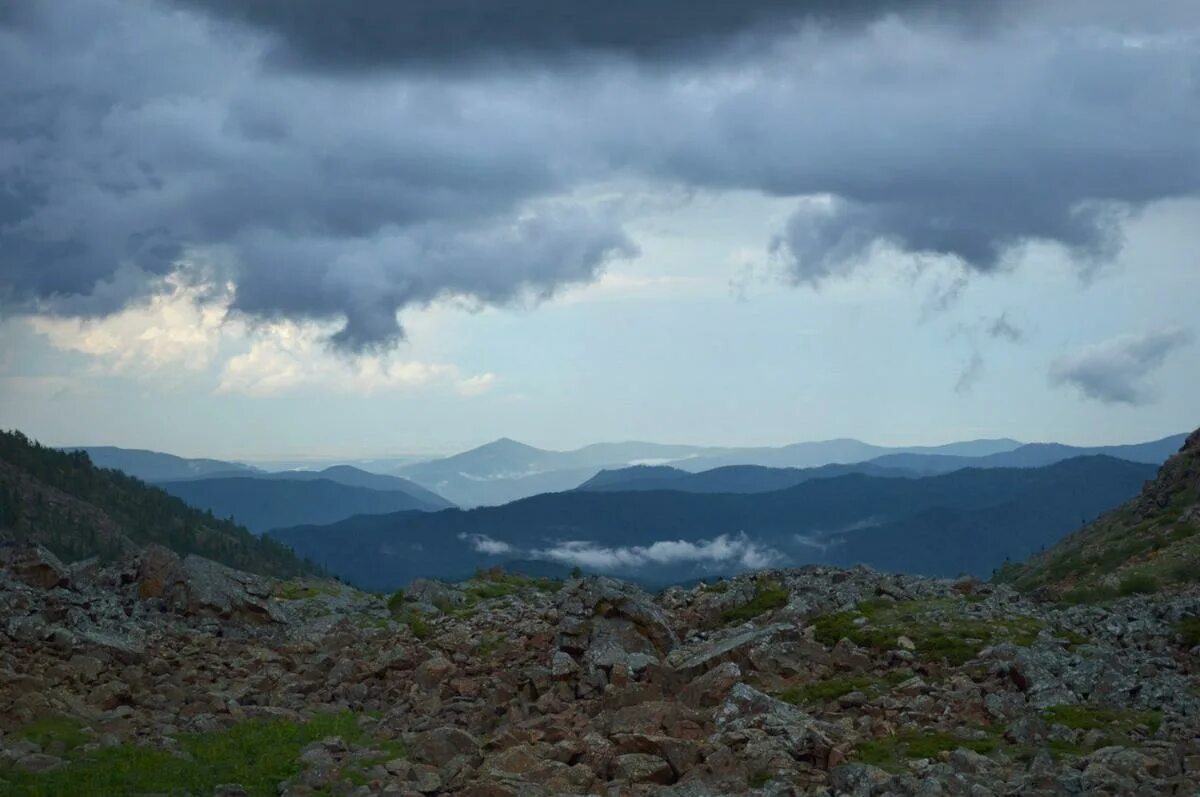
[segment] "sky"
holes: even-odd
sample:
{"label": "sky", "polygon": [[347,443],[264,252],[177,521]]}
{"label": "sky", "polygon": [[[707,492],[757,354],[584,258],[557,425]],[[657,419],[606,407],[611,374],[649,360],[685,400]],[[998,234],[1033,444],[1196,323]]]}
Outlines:
{"label": "sky", "polygon": [[1200,426],[1200,6],[1192,0],[1014,0],[994,3],[876,0],[652,0],[585,3],[556,0],[360,0],[351,6],[312,0],[14,0],[0,5],[0,423],[54,445],[109,444],[238,459],[452,453],[504,435],[551,449],[626,438],[719,445],[770,445],[847,436],[894,446],[993,436],[1092,444],[1148,440]]}

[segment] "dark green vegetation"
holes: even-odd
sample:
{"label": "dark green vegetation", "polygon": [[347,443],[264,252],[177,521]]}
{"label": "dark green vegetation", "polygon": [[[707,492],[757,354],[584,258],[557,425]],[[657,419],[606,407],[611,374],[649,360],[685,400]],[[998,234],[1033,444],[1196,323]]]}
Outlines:
{"label": "dark green vegetation", "polygon": [[[986,577],[1007,558],[1022,559],[1132,495],[1154,471],[1152,466],[1090,456],[1035,469],[966,470],[927,478],[889,478],[856,474],[809,480],[786,489],[751,494],[662,491],[616,492],[573,491],[541,495],[497,507],[356,517],[326,526],[303,526],[273,530],[269,533],[358,587],[388,591],[421,576],[461,580],[472,572],[571,541],[587,541],[599,547],[637,547],[664,540],[694,542],[744,535],[750,542],[782,552],[788,565],[816,562],[839,565],[865,563],[881,569],[953,577],[965,571]],[[714,575],[691,561],[611,571],[654,587]],[[488,554],[475,544],[481,535],[510,545],[511,553]],[[735,568],[733,560],[711,568]]]}
{"label": "dark green vegetation", "polygon": [[766,578],[759,578],[756,583],[756,589],[754,597],[744,604],[725,610],[721,615],[721,623],[726,624],[741,624],[765,613],[782,607],[788,603],[789,593],[776,581]]}
{"label": "dark green vegetation", "polygon": [[380,755],[354,762],[360,770],[405,754],[398,742],[370,738],[355,715],[348,713],[319,715],[302,724],[283,720],[253,720],[211,733],[179,735],[177,753],[129,743],[93,749],[84,746],[91,737],[79,724],[68,720],[43,720],[17,733],[66,758],[67,765],[53,772],[36,774],[0,769],[0,793],[25,797],[55,797],[59,795],[85,795],[103,797],[151,793],[208,795],[220,784],[239,783],[254,797],[274,797],[278,783],[302,771],[299,753],[306,744],[336,735],[349,742],[370,744]]}
{"label": "dark green vegetation", "polygon": [[1200,431],[1190,436],[1181,452],[1164,464],[1156,479],[1144,486],[1142,494],[1069,537],[1049,551],[1021,564],[1010,564],[1000,569],[995,578],[1023,590],[1039,589],[1068,603],[1095,602],[1131,595],[1146,594],[1196,583],[1200,578]]}
{"label": "dark green vegetation", "polygon": [[861,646],[877,651],[893,650],[901,645],[900,637],[906,637],[913,645],[915,654],[925,661],[944,661],[952,665],[960,665],[976,657],[983,648],[1002,641],[1027,646],[1035,640],[1043,625],[1036,618],[1021,616],[1010,616],[986,619],[969,614],[964,602],[952,600],[905,602],[877,600],[860,603],[857,610],[821,616],[814,621],[815,638],[823,644],[832,646],[844,637]]}
{"label": "dark green vegetation", "polygon": [[43,544],[68,562],[92,556],[110,559],[136,545],[159,543],[181,554],[194,553],[242,570],[283,577],[317,572],[315,567],[297,558],[290,550],[272,540],[257,538],[240,526],[187,506],[182,501],[121,472],[95,467],[83,451],[68,453],[39,445],[18,432],[0,432],[0,536]]}

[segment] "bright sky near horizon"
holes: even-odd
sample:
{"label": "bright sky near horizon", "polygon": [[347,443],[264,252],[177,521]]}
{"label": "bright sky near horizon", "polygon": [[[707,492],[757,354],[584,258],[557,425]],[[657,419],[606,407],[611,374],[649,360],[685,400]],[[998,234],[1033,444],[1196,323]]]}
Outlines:
{"label": "bright sky near horizon", "polygon": [[1200,31],[1200,7],[1191,2],[1116,3],[1012,2],[984,12],[940,2],[795,3],[695,4],[652,0],[633,26],[617,3],[603,20],[547,15],[543,2],[513,2],[509,28],[427,13],[415,46],[406,4],[363,2],[361,19],[329,25],[330,5],[298,0],[289,14],[281,2],[78,0],[54,4],[19,1],[0,13],[0,154],[0,423],[52,444],[110,444],[221,458],[353,457],[456,452],[504,435],[550,449],[625,438],[718,445],[772,445],[845,436],[893,446],[993,436],[1092,444],[1146,441],[1200,425]]}

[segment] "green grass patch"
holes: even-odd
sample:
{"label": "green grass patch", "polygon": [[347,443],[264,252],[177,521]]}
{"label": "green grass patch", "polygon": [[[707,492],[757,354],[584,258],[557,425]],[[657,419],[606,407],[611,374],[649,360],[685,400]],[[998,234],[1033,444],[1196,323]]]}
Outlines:
{"label": "green grass patch", "polygon": [[1005,640],[1024,647],[1033,643],[1043,625],[1032,617],[1008,617],[1000,619],[981,619],[967,615],[964,607],[972,605],[960,600],[943,599],[932,601],[896,602],[868,601],[861,603],[855,611],[841,612],[819,617],[813,621],[815,639],[829,647],[845,638],[862,647],[881,652],[897,648],[899,636],[907,636],[914,644],[916,654],[926,660],[943,660],[957,666],[975,657],[985,647]]}
{"label": "green grass patch", "polygon": [[779,697],[786,702],[796,705],[827,702],[856,691],[868,692],[873,691],[881,684],[880,680],[867,676],[842,676],[812,682],[789,688],[781,692]]}
{"label": "green grass patch", "polygon": [[15,738],[36,743],[46,752],[60,756],[73,750],[88,742],[91,738],[79,721],[63,717],[47,717],[35,721],[25,726],[13,735]]}
{"label": "green grass patch", "polygon": [[510,573],[500,568],[493,568],[476,571],[472,581],[477,583],[468,587],[468,593],[475,592],[479,598],[500,597],[525,589],[534,589],[545,592],[557,592],[563,586],[563,581],[559,579],[529,576],[517,573]]}
{"label": "green grass patch", "polygon": [[1077,705],[1056,705],[1043,711],[1042,716],[1047,722],[1081,731],[1103,730],[1105,737],[1098,746],[1133,746],[1132,733],[1142,727],[1152,734],[1157,732],[1162,722],[1162,713],[1155,711],[1136,711]]}
{"label": "green grass patch", "polygon": [[[302,771],[299,753],[306,744],[331,736],[339,736],[353,744],[367,744],[379,750],[382,761],[405,753],[400,743],[369,738],[352,713],[348,713],[321,715],[302,723],[279,720],[251,720],[221,731],[177,736],[178,753],[128,743],[90,752],[68,753],[68,765],[51,773],[33,774],[9,770],[0,771],[0,793],[23,797],[50,797],[58,795],[85,795],[100,797],[147,793],[207,795],[221,783],[239,783],[254,797],[274,797],[278,783]],[[47,731],[35,724],[25,731],[40,735]],[[355,762],[356,767],[368,762]]]}
{"label": "green grass patch", "polygon": [[862,742],[855,749],[855,756],[859,762],[877,766],[892,772],[902,771],[905,767],[905,762],[910,759],[932,759],[944,752],[965,748],[984,755],[994,752],[999,744],[996,738],[990,735],[984,738],[968,738],[944,732],[923,731],[919,732],[903,732],[890,737]]}
{"label": "green grass patch", "polygon": [[790,594],[777,582],[770,579],[761,578],[757,581],[755,595],[751,600],[741,605],[727,609],[721,613],[721,623],[726,624],[741,624],[767,612],[775,610],[787,604]]}

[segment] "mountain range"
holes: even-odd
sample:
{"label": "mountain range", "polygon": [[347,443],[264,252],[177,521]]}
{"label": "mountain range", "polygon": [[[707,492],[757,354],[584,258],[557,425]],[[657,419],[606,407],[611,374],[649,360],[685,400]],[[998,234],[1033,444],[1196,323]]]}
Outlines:
{"label": "mountain range", "polygon": [[939,446],[919,446],[895,448],[877,446],[850,439],[798,443],[777,447],[752,447],[730,448],[663,444],[643,442],[600,443],[569,451],[549,451],[504,438],[453,456],[399,468],[396,473],[430,489],[464,507],[501,504],[542,493],[574,489],[603,470],[642,465],[669,465],[679,470],[696,473],[730,465],[754,465],[773,468],[810,468],[832,464],[861,462],[894,452],[960,456],[981,456],[1012,450],[1022,444],[1010,439],[965,441]]}
{"label": "mountain range", "polygon": [[1154,466],[1101,456],[1075,458],[1042,468],[965,469],[938,476],[903,478],[857,473],[810,479],[780,490],[741,494],[652,490],[617,492],[582,490],[540,495],[496,507],[355,517],[326,526],[304,526],[270,531],[269,535],[353,583],[372,588],[393,588],[416,576],[449,577],[517,559],[541,559],[660,584],[776,563],[857,563],[934,575],[989,574],[1007,559],[1025,558],[1134,494],[1154,472]]}
{"label": "mountain range", "polygon": [[1189,435],[1182,433],[1139,444],[1081,447],[1052,443],[1035,443],[1022,445],[1014,449],[980,456],[952,456],[928,453],[898,452],[871,459],[872,464],[888,467],[901,468],[924,474],[943,473],[967,467],[985,468],[1004,467],[1040,467],[1078,456],[1103,455],[1131,461],[1158,465],[1177,452]]}

